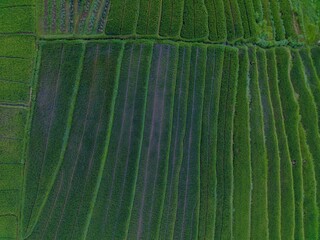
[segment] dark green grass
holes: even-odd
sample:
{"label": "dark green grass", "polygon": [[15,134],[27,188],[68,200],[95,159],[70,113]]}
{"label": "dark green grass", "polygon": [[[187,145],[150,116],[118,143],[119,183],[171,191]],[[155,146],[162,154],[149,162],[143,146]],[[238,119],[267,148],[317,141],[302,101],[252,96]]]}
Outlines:
{"label": "dark green grass", "polygon": [[0,216],[0,238],[3,239],[15,239],[17,238],[18,226],[18,220],[16,216],[12,215],[7,215],[3,216]]}
{"label": "dark green grass", "polygon": [[303,223],[303,195],[302,162],[302,158],[300,149],[299,132],[299,123],[300,119],[299,112],[299,106],[296,98],[295,93],[298,93],[297,89],[294,90],[293,86],[297,80],[298,81],[302,82],[301,76],[302,64],[298,58],[298,54],[295,50],[291,50],[292,58],[288,57],[283,58],[278,62],[283,67],[282,63],[286,61],[291,62],[288,70],[287,66],[284,71],[288,71],[289,69],[289,76],[287,72],[283,73],[279,81],[279,90],[284,119],[285,119],[285,126],[288,142],[289,152],[290,150],[291,165],[293,176],[293,181],[295,204],[295,223],[292,227],[294,230],[294,239],[303,239],[304,234]]}
{"label": "dark green grass", "polygon": [[[20,82],[28,84],[30,84],[31,80],[33,76],[33,70],[34,64],[33,60],[26,59],[8,58],[0,58],[0,81],[5,81]],[[29,87],[25,86],[26,90]]]}
{"label": "dark green grass", "polygon": [[208,34],[208,14],[206,8],[204,4],[204,0],[184,0],[183,25],[182,23],[181,33],[181,37],[185,39],[202,39],[207,38]]}
{"label": "dark green grass", "polygon": [[317,239],[319,232],[319,210],[317,206],[317,184],[315,175],[316,175],[314,167],[314,160],[308,146],[305,131],[301,123],[300,122],[299,127],[300,147],[303,160],[303,177],[304,197],[303,201],[304,213],[304,237],[308,240]]}
{"label": "dark green grass", "polygon": [[179,1],[173,0],[162,0],[162,7],[159,32],[160,36],[169,37],[180,37],[180,32],[182,25],[183,17],[184,1],[180,0]]}
{"label": "dark green grass", "polygon": [[281,219],[281,193],[280,170],[280,160],[277,135],[275,123],[274,114],[273,108],[270,95],[274,93],[269,91],[269,78],[268,73],[270,76],[270,78],[274,77],[274,73],[270,72],[270,66],[267,65],[267,60],[265,50],[261,49],[257,49],[257,55],[259,78],[259,87],[263,112],[264,129],[265,137],[265,141],[267,154],[268,164],[268,178],[267,182],[268,188],[267,187],[268,197],[268,219],[269,235],[269,239],[280,239]]}
{"label": "dark green grass", "polygon": [[218,138],[216,171],[217,173],[216,204],[216,210],[215,233],[214,239],[232,239],[233,233],[232,227],[233,215],[233,146],[234,116],[239,65],[238,50],[234,48],[226,48],[224,56],[224,62],[219,104],[218,128],[217,133]]}
{"label": "dark green grass", "polygon": [[234,41],[243,38],[243,29],[241,16],[237,0],[225,0],[224,3],[225,16],[227,29],[227,37],[228,41]]}
{"label": "dark green grass", "polygon": [[209,35],[208,37],[210,41],[219,42],[225,42],[227,38],[227,33],[226,18],[224,12],[225,12],[224,7],[224,1],[222,0],[205,0],[205,3],[208,14],[208,23]]}
{"label": "dark green grass", "polygon": [[313,61],[313,65],[314,65],[317,72],[318,78],[320,78],[320,47],[313,47],[312,49],[311,47],[310,53],[311,51],[311,56]]}
{"label": "dark green grass", "polygon": [[178,49],[176,45],[159,44],[155,44],[153,50],[153,54],[150,71],[146,112],[145,117],[144,130],[138,174],[136,185],[135,197],[130,221],[128,239],[155,239],[159,234],[161,217],[165,195],[168,170],[168,163],[172,125],[173,107],[178,55]]}
{"label": "dark green grass", "polygon": [[259,88],[259,78],[261,77],[258,71],[256,52],[256,48],[252,47],[249,50],[249,54],[250,68],[249,72],[250,76],[249,85],[249,91],[250,101],[249,105],[250,109],[250,133],[251,155],[252,182],[251,203],[251,228],[250,239],[268,239],[268,216],[267,193],[268,167],[267,152],[265,142],[265,138],[263,117],[263,113]]}
{"label": "dark green grass", "polygon": [[275,40],[279,41],[285,39],[285,29],[283,25],[283,21],[281,17],[280,10],[279,0],[270,0],[270,8],[272,16],[273,24],[273,33]]}
{"label": "dark green grass", "polygon": [[6,36],[1,34],[0,39],[0,58],[8,58],[12,57],[17,58],[33,58],[35,55],[35,51],[36,47],[35,42],[35,37],[31,36],[14,35],[10,35]]}
{"label": "dark green grass", "polygon": [[[136,33],[142,35],[156,35],[158,34],[161,14],[162,2],[161,0],[140,0],[139,11],[139,17],[138,19]],[[168,9],[164,9],[165,12]]]}
{"label": "dark green grass", "polygon": [[205,82],[206,59],[207,59],[206,53],[207,51],[206,47],[201,45],[195,45],[192,47],[190,67],[188,102],[186,125],[186,130],[183,142],[183,154],[179,178],[178,197],[178,204],[174,229],[174,239],[196,239],[198,236],[199,212],[200,204],[200,154],[201,132],[201,127],[203,107],[203,101]]}
{"label": "dark green grass", "polygon": [[23,223],[23,232],[28,235],[27,230],[30,231],[36,222],[47,194],[53,183],[60,160],[60,154],[63,148],[64,136],[67,126],[68,116],[74,90],[79,61],[83,49],[80,44],[47,43],[41,46],[42,53],[42,57],[39,75],[38,93],[36,99],[30,133],[30,139],[26,161],[25,170],[26,174],[25,181],[26,192],[24,198]]}
{"label": "dark green grass", "polygon": [[257,36],[257,25],[255,19],[255,11],[254,6],[252,0],[238,0],[239,8],[242,21],[243,31],[243,35],[245,39],[247,39],[252,38]]}
{"label": "dark green grass", "polygon": [[149,43],[134,43],[130,42],[125,45],[120,71],[119,84],[115,107],[114,119],[110,139],[106,161],[101,182],[86,239],[101,239],[105,238],[126,239],[127,237],[130,217],[134,198],[135,186],[138,170],[144,125],[144,119],[149,71],[152,53],[152,45]]}
{"label": "dark green grass", "polygon": [[29,238],[66,239],[80,239],[85,238],[87,219],[90,214],[95,188],[98,181],[98,175],[103,163],[104,153],[109,141],[109,124],[112,124],[112,108],[113,94],[116,94],[118,81],[117,74],[117,64],[110,63],[117,63],[122,50],[122,43],[88,43],[86,47],[86,51],[75,109],[73,116],[73,120],[69,138],[66,150],[56,183],[53,187],[43,214],[39,219],[38,224],[33,234]]}
{"label": "dark green grass", "polygon": [[[19,189],[12,189],[10,190],[0,190],[1,194],[0,195],[0,211],[1,215],[11,214],[14,215],[18,214],[19,199],[20,195],[19,193]],[[19,188],[21,187],[19,186],[15,186]]]}
{"label": "dark green grass", "polygon": [[[294,206],[294,193],[293,184],[292,165],[289,152],[287,136],[285,130],[285,120],[283,115],[283,111],[281,103],[278,83],[281,79],[288,78],[289,70],[289,54],[285,48],[279,48],[267,50],[267,57],[269,80],[269,85],[274,113],[274,117],[275,121],[279,147],[280,164],[281,194],[281,238],[294,239],[294,219],[295,215]],[[284,54],[283,59],[279,54]]]}
{"label": "dark green grass", "polygon": [[249,109],[249,96],[248,92],[249,70],[248,48],[244,47],[239,49],[239,72],[237,93],[234,120],[233,153],[233,170],[234,178],[233,201],[233,206],[234,210],[233,217],[233,233],[234,239],[250,239],[250,220],[251,198],[251,159],[250,136]]}
{"label": "dark green grass", "polygon": [[0,22],[1,20],[0,29],[0,33],[33,33],[35,28],[34,11],[35,11],[34,7],[26,6],[20,6],[22,7],[6,8],[0,8]]}
{"label": "dark green grass", "polygon": [[216,162],[217,140],[217,127],[219,108],[220,91],[222,76],[222,72],[224,56],[224,47],[208,47],[207,52],[206,74],[202,121],[202,128],[200,154],[200,201],[199,224],[199,232],[198,239],[213,239],[214,235],[215,216],[216,206]]}
{"label": "dark green grass", "polygon": [[168,162],[168,171],[166,189],[160,229],[158,237],[160,239],[173,239],[174,227],[176,216],[178,200],[178,190],[179,176],[183,153],[183,140],[186,129],[187,104],[188,98],[189,80],[190,67],[191,49],[190,45],[184,44],[179,44],[179,55],[177,71],[176,84],[174,102],[171,139],[170,150]]}
{"label": "dark green grass", "polygon": [[105,31],[107,35],[131,35],[135,33],[136,31],[136,26],[138,18],[139,12],[139,0],[131,0],[129,1],[111,1],[110,6],[110,8],[106,25],[106,31]]}

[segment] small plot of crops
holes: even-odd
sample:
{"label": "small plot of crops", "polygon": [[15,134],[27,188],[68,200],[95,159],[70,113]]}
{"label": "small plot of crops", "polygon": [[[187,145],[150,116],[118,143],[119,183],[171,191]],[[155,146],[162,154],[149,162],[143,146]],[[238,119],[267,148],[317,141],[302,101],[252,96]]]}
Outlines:
{"label": "small plot of crops", "polygon": [[115,0],[71,1],[63,0],[39,1],[39,10],[38,14],[39,20],[38,26],[39,32],[43,35],[55,36],[78,37],[94,36],[99,37],[133,37],[166,38],[178,40],[217,42],[228,42],[232,43],[253,41],[262,46],[291,44],[296,45],[300,42],[315,43],[319,37],[319,21],[317,15],[320,7],[313,3],[297,2],[292,3],[288,0],[277,1],[273,0],[212,0],[137,0],[123,1]]}

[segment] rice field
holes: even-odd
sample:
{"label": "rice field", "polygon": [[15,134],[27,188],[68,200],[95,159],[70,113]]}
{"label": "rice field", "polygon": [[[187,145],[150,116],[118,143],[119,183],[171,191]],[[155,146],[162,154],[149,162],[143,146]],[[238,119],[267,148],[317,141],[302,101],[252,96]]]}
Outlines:
{"label": "rice field", "polygon": [[279,239],[320,240],[320,129],[320,3],[312,0],[125,0],[1,0],[0,6],[0,239],[36,240],[53,239],[102,239],[201,239],[272,240]]}

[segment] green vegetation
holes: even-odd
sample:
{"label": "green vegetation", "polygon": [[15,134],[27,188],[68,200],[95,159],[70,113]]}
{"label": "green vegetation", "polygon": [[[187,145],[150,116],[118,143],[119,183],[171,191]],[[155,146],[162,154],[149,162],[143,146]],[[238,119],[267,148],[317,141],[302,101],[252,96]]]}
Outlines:
{"label": "green vegetation", "polygon": [[93,239],[234,239],[238,240],[257,239],[306,239],[315,240],[319,239],[320,177],[320,53],[318,43],[320,36],[320,2],[313,0],[55,0],[0,0],[0,239]]}
{"label": "green vegetation", "polygon": [[10,10],[9,12],[7,8],[0,8],[1,23],[0,26],[0,33],[32,33],[34,30],[34,24],[35,26],[33,12],[35,12],[34,7],[26,6],[22,6],[20,7],[15,7],[11,9]]}
{"label": "green vegetation", "polygon": [[225,16],[224,11],[224,5],[223,0],[205,0],[205,3],[208,14],[208,18],[209,40],[215,42],[225,42],[227,38],[227,29]]}
{"label": "green vegetation", "polygon": [[287,237],[293,240],[294,234],[295,215],[294,194],[292,164],[289,151],[287,135],[285,127],[285,121],[282,104],[280,96],[280,81],[289,81],[289,53],[286,48],[276,48],[273,52],[270,50],[268,58],[268,64],[271,64],[273,77],[270,77],[270,92],[273,92],[272,97],[272,102],[274,110],[274,118],[277,119],[276,124],[280,154],[280,162],[281,184],[281,237],[283,238]]}
{"label": "green vegetation", "polygon": [[160,27],[159,32],[160,36],[169,37],[178,37],[180,36],[180,32],[182,25],[184,3],[184,1],[166,0],[162,0],[162,9],[168,9],[165,11],[161,11]]}
{"label": "green vegetation", "polygon": [[178,48],[173,45],[157,44],[154,45],[150,71],[148,87],[148,92],[143,137],[138,170],[139,168],[135,191],[135,197],[130,222],[128,238],[147,239],[154,239],[159,233],[160,224],[163,205],[168,167],[168,162],[171,134],[173,109],[178,53]]}
{"label": "green vegetation", "polygon": [[267,151],[268,169],[267,193],[268,201],[268,217],[269,239],[280,239],[281,219],[281,193],[280,170],[280,160],[278,142],[275,123],[274,113],[271,98],[271,94],[274,93],[270,91],[269,82],[269,74],[271,79],[275,77],[269,69],[269,65],[267,64],[267,60],[266,51],[262,49],[257,49],[257,60],[259,76],[259,86],[263,116],[264,129],[266,150]]}
{"label": "green vegetation", "polygon": [[200,153],[200,195],[199,230],[198,239],[213,239],[214,233],[216,202],[216,171],[215,167],[216,165],[217,135],[217,125],[219,109],[220,90],[222,78],[222,72],[224,56],[224,47],[208,47],[207,52],[206,74],[204,98],[203,106],[201,142]]}
{"label": "green vegetation", "polygon": [[203,100],[205,83],[206,55],[207,51],[206,46],[196,45],[192,47],[190,63],[195,63],[190,66],[188,102],[187,110],[186,129],[183,145],[183,153],[179,177],[178,198],[178,204],[174,229],[174,234],[173,238],[188,239],[194,239],[198,237],[198,232],[200,201],[200,155],[201,133],[201,127],[203,108]]}
{"label": "green vegetation", "polygon": [[224,7],[225,13],[227,32],[227,40],[232,42],[241,39],[243,36],[243,31],[242,21],[238,4],[238,0],[226,0],[225,3]]}
{"label": "green vegetation", "polygon": [[81,44],[75,44],[50,43],[42,45],[42,50],[41,65],[39,75],[38,92],[34,108],[33,119],[30,132],[30,139],[26,161],[26,177],[25,188],[30,190],[25,193],[23,220],[24,231],[27,232],[33,228],[38,218],[48,193],[55,179],[56,173],[61,163],[60,157],[65,142],[65,133],[69,127],[68,124],[68,115],[71,108],[72,99],[75,95],[77,83],[76,82],[79,60],[82,54],[83,48]]}
{"label": "green vegetation", "polygon": [[132,206],[134,200],[135,188],[141,151],[142,138],[144,129],[144,118],[148,85],[149,67],[151,63],[152,51],[152,45],[148,43],[134,43],[130,42],[125,45],[121,64],[118,91],[115,106],[115,110],[113,124],[110,135],[110,144],[109,144],[101,181],[95,205],[93,209],[92,218],[89,227],[87,237],[89,239],[97,239],[105,237],[125,239],[128,233]]}
{"label": "green vegetation", "polygon": [[250,230],[251,190],[252,181],[251,176],[251,160],[250,133],[249,110],[249,96],[248,91],[249,69],[249,65],[248,48],[239,48],[239,72],[237,93],[235,111],[234,119],[233,154],[233,176],[236,181],[234,181],[233,204],[234,211],[233,220],[233,235],[235,239],[250,239]]}
{"label": "green vegetation", "polygon": [[106,25],[106,34],[111,35],[127,35],[134,34],[136,30],[136,26],[138,18],[139,13],[138,8],[139,10],[139,0],[131,0],[129,1],[124,1],[126,2],[118,1],[112,1],[110,4],[110,8]]}
{"label": "green vegetation", "polygon": [[299,123],[300,119],[299,112],[299,106],[295,94],[293,87],[294,83],[293,82],[301,81],[301,76],[299,73],[299,69],[301,69],[301,62],[297,56],[297,52],[293,50],[292,53],[291,58],[286,57],[286,61],[293,63],[289,65],[289,69],[284,69],[284,71],[289,70],[290,74],[282,75],[279,81],[279,90],[283,112],[283,116],[285,120],[285,125],[292,168],[295,205],[295,234],[294,232],[295,239],[303,239],[304,234],[303,223],[303,190],[302,167],[302,158],[300,149],[299,132]]}
{"label": "green vegetation", "polygon": [[144,35],[155,35],[158,33],[161,10],[162,5],[161,7],[162,1],[160,0],[142,0],[140,1],[139,10],[139,17],[138,19],[136,32],[139,34]]}
{"label": "green vegetation", "polygon": [[208,35],[208,16],[206,8],[204,4],[204,0],[184,0],[184,9],[183,22],[181,30],[181,37],[187,39],[203,39],[207,37]]}
{"label": "green vegetation", "polygon": [[226,48],[225,50],[220,95],[217,134],[219,141],[217,146],[216,159],[217,184],[216,193],[216,209],[215,232],[215,239],[231,239],[233,235],[232,227],[233,217],[233,145],[232,147],[233,140],[234,118],[235,106],[239,64],[238,54],[238,50],[234,48]]}
{"label": "green vegetation", "polygon": [[310,152],[309,148],[307,144],[306,135],[301,123],[300,122],[299,127],[300,145],[303,162],[302,167],[303,165],[303,179],[304,197],[303,201],[304,215],[304,235],[305,239],[316,239],[319,235],[319,211],[317,205],[317,184],[315,176],[316,175],[314,167],[314,160]]}
{"label": "green vegetation", "polygon": [[268,212],[267,189],[268,170],[267,153],[265,142],[265,138],[263,118],[263,113],[259,88],[259,76],[256,53],[257,49],[254,47],[249,48],[249,59],[250,63],[249,76],[250,77],[249,84],[249,97],[250,101],[249,105],[250,109],[250,131],[251,159],[252,179],[251,202],[251,222],[252,226],[250,236],[251,239],[268,239]]}
{"label": "green vegetation", "polygon": [[185,134],[186,128],[187,104],[188,96],[190,67],[191,49],[189,45],[181,44],[179,47],[179,56],[177,69],[176,84],[174,100],[173,117],[172,124],[171,143],[168,164],[168,171],[166,185],[166,189],[161,221],[160,230],[158,234],[159,239],[172,239],[174,232],[174,224],[176,220],[176,215],[178,204],[178,194],[179,176],[183,153],[183,139]]}

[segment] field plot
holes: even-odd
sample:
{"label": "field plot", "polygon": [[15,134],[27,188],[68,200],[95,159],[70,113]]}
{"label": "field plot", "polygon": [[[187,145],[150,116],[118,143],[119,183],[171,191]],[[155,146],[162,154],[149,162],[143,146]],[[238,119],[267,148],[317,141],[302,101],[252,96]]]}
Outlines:
{"label": "field plot", "polygon": [[199,222],[199,231],[198,238],[203,239],[212,239],[214,235],[215,216],[216,204],[216,168],[217,132],[217,128],[219,108],[220,90],[222,78],[222,72],[224,56],[224,47],[208,47],[207,54],[205,88],[203,102],[203,110],[201,136],[200,159],[200,199]]}
{"label": "field plot", "polygon": [[23,150],[23,141],[25,134],[25,125],[27,121],[27,110],[22,108],[18,108],[0,107],[0,164],[14,164],[21,163],[23,158],[22,154]]}
{"label": "field plot", "polygon": [[149,43],[129,43],[124,46],[123,59],[121,63],[118,91],[116,100],[113,124],[110,135],[110,142],[102,177],[95,205],[92,211],[92,216],[87,235],[87,239],[101,239],[105,238],[124,239],[127,237],[130,220],[131,210],[133,204],[135,191],[135,186],[138,170],[144,126],[144,118],[148,86],[149,70],[151,62],[152,50],[152,45]]}
{"label": "field plot", "polygon": [[172,123],[173,107],[177,62],[178,56],[177,46],[158,44],[154,46],[149,78],[147,104],[145,117],[144,130],[139,166],[138,176],[135,189],[135,195],[129,228],[128,238],[133,239],[153,239],[158,235],[159,231],[165,191],[170,143]]}
{"label": "field plot", "polygon": [[219,239],[223,238],[228,239],[232,238],[233,234],[232,224],[233,220],[233,139],[235,106],[239,64],[238,53],[238,49],[234,48],[227,48],[226,47],[224,57],[222,79],[221,85],[219,105],[218,125],[217,134],[218,138],[216,158],[217,185],[216,192],[216,209],[215,232],[215,239]]}
{"label": "field plot", "polygon": [[0,33],[11,33],[32,34],[34,31],[34,24],[35,26],[34,14],[33,14],[35,10],[34,7],[28,6],[16,6],[18,7],[10,8],[1,8],[0,6]]}
{"label": "field plot", "polygon": [[[38,220],[38,224],[33,233],[29,238],[32,239],[39,237],[65,239],[80,239],[84,237],[87,223],[87,217],[90,216],[91,208],[96,185],[99,180],[99,172],[102,167],[105,149],[108,146],[109,138],[108,130],[112,120],[114,93],[117,89],[118,80],[117,75],[117,64],[110,64],[117,62],[122,50],[122,44],[114,43],[87,43],[86,50],[76,103],[75,104],[72,123],[69,138],[63,158],[63,161],[59,170],[56,181],[50,193],[42,215]],[[80,46],[72,45],[75,48]],[[69,86],[71,91],[73,86]]]}
{"label": "field plot", "polygon": [[249,72],[250,80],[249,84],[250,104],[250,133],[251,155],[252,180],[251,205],[251,233],[250,237],[253,239],[268,239],[268,217],[267,194],[267,175],[268,171],[267,153],[265,142],[265,137],[263,117],[263,113],[259,88],[259,80],[260,76],[258,71],[257,58],[257,48],[251,47],[249,50],[250,69]]}
{"label": "field plot", "polygon": [[193,46],[191,54],[190,69],[188,100],[186,126],[186,130],[183,142],[183,153],[179,177],[178,194],[178,201],[175,225],[174,228],[174,239],[195,239],[198,235],[199,212],[200,204],[200,153],[201,129],[203,101],[205,81],[206,59],[206,52],[207,50],[205,46]]}
{"label": "field plot", "polygon": [[181,32],[181,37],[185,39],[202,39],[207,37],[208,35],[208,14],[206,8],[204,4],[204,0],[184,0],[184,7],[183,22]]}
{"label": "field plot", "polygon": [[165,9],[165,11],[161,11],[161,16],[159,34],[161,36],[167,37],[171,37],[175,38],[180,36],[180,32],[182,25],[183,18],[184,2],[183,0],[176,1],[174,0],[162,0],[162,9]]}
{"label": "field plot", "polygon": [[106,28],[106,34],[109,35],[127,35],[134,34],[136,31],[136,27],[138,19],[139,11],[138,12],[139,6],[139,1],[141,0],[133,0],[129,1],[112,1],[110,5],[110,9],[107,21]]}
{"label": "field plot", "polygon": [[[287,137],[285,127],[285,120],[283,114],[278,83],[282,79],[288,78],[289,70],[289,54],[285,48],[278,48],[267,50],[267,56],[269,80],[269,85],[271,96],[272,104],[274,111],[274,116],[278,140],[278,144],[280,152],[280,162],[281,196],[281,237],[287,237],[294,238],[294,220],[295,216],[294,205],[294,191],[293,187],[292,164],[290,156]],[[281,59],[279,54],[284,54]],[[280,64],[283,64],[280,69]]]}
{"label": "field plot", "polygon": [[236,0],[226,0],[224,6],[225,13],[227,32],[227,40],[232,42],[233,41],[238,40],[243,37],[243,30],[242,21],[239,8],[238,1]]}
{"label": "field plot", "polygon": [[176,82],[173,111],[172,128],[170,149],[168,161],[168,171],[166,183],[166,189],[161,221],[160,226],[160,230],[158,234],[159,239],[173,239],[174,229],[178,204],[178,196],[179,174],[180,172],[183,154],[183,140],[186,129],[187,105],[188,100],[189,80],[190,69],[191,51],[190,45],[180,44],[179,49],[179,56],[177,70]]}
{"label": "field plot", "polygon": [[217,42],[222,42],[226,41],[227,37],[226,17],[224,13],[224,1],[222,0],[213,0],[215,1],[209,0],[205,0],[205,3],[208,14],[208,24],[209,34],[208,38],[210,41]]}
{"label": "field plot", "polygon": [[317,184],[315,175],[316,175],[313,162],[314,160],[307,144],[306,136],[305,131],[301,123],[300,123],[299,127],[300,147],[303,160],[303,180],[304,198],[303,202],[304,216],[304,235],[305,239],[316,239],[319,233],[319,210],[317,206]]}
{"label": "field plot", "polygon": [[43,21],[38,24],[40,28],[40,32],[43,34],[75,34],[80,35],[89,34],[87,35],[94,34],[103,33],[105,28],[107,16],[110,6],[110,0],[77,1],[66,1],[68,0],[52,1],[47,0],[43,1],[39,1],[38,4],[42,11],[39,11],[39,18]]}
{"label": "field plot", "polygon": [[237,92],[235,109],[234,122],[233,145],[233,161],[234,179],[238,179],[234,181],[233,198],[233,205],[234,211],[232,227],[233,225],[233,235],[235,239],[250,239],[250,230],[251,188],[252,183],[251,162],[250,131],[249,112],[249,96],[248,87],[249,64],[248,49],[245,47],[239,49],[239,71]]}
{"label": "field plot", "polygon": [[158,34],[159,30],[160,18],[161,14],[162,2],[161,0],[140,0],[139,11],[139,17],[138,19],[136,33],[142,35],[154,35]]}
{"label": "field plot", "polygon": [[280,239],[281,219],[281,193],[280,170],[280,159],[277,134],[276,131],[275,121],[273,108],[271,100],[271,94],[275,94],[269,90],[269,73],[271,78],[275,76],[269,71],[267,64],[267,59],[265,50],[259,49],[258,48],[257,55],[259,78],[259,87],[261,99],[261,103],[263,112],[263,118],[265,138],[265,142],[267,154],[268,166],[268,179],[267,183],[268,187],[267,189],[268,203],[268,217],[269,239]]}
{"label": "field plot", "polygon": [[286,122],[285,125],[289,148],[290,154],[293,177],[294,196],[295,204],[294,212],[295,216],[295,220],[294,235],[295,239],[303,239],[304,234],[303,223],[303,190],[302,167],[302,158],[300,149],[299,132],[299,122],[300,120],[298,103],[296,98],[292,82],[297,81],[303,82],[300,73],[302,64],[300,60],[297,55],[298,54],[295,50],[291,50],[291,57],[287,58],[291,63],[290,68],[284,70],[289,70],[289,74],[282,75],[279,81],[279,90],[283,112],[283,115]]}
{"label": "field plot", "polygon": [[29,190],[25,194],[23,218],[23,228],[24,232],[33,227],[40,212],[41,208],[55,178],[56,172],[61,161],[60,154],[63,148],[64,137],[68,127],[68,117],[69,111],[76,86],[77,71],[80,57],[81,59],[82,46],[79,44],[47,43],[42,45],[41,50],[42,51],[39,75],[38,92],[33,112],[33,117],[31,125],[29,147],[26,160],[26,175],[25,188]]}

